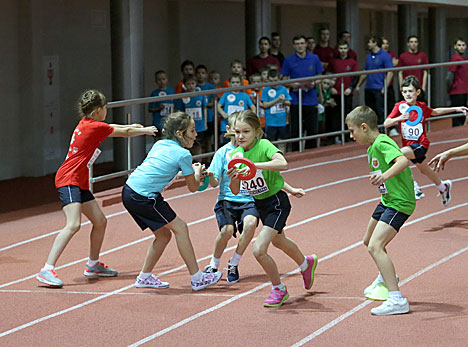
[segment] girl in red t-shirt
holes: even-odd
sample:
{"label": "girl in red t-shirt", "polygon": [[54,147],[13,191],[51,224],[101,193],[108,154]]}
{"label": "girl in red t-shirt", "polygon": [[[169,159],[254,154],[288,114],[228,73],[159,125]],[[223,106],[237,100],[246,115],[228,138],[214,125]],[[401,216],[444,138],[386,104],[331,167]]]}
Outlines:
{"label": "girl in red t-shirt", "polygon": [[75,233],[80,229],[82,212],[91,222],[92,226],[90,238],[90,244],[89,259],[85,267],[84,275],[89,277],[106,276],[116,276],[118,272],[99,262],[99,255],[105,232],[107,220],[89,189],[89,169],[101,152],[98,147],[106,137],[132,137],[142,135],[155,135],[157,131],[155,126],[145,127],[139,124],[127,125],[108,124],[104,122],[107,114],[106,99],[102,93],[96,90],[88,90],[83,93],[78,102],[78,108],[82,118],[73,133],[67,157],[57,172],[55,180],[56,187],[59,193],[66,220],[66,227],[60,231],[55,240],[45,265],[36,277],[38,281],[53,287],[62,287],[63,283],[57,276],[54,270],[57,260]]}
{"label": "girl in red t-shirt", "polygon": [[[451,190],[452,184],[451,180],[441,181],[436,172],[429,167],[426,160],[426,153],[429,148],[430,142],[426,135],[425,120],[431,116],[437,116],[449,113],[463,112],[466,116],[468,109],[467,107],[453,107],[432,109],[422,102],[416,100],[421,91],[418,79],[415,76],[411,75],[405,78],[401,86],[401,90],[404,100],[396,104],[391,113],[386,119],[383,127],[388,128],[398,124],[402,138],[402,153],[415,164],[419,171],[429,178],[438,188],[442,201],[443,206],[447,206],[451,200]],[[405,112],[411,106],[419,107],[422,111],[422,117],[420,122],[415,123],[419,117],[417,111]],[[421,199],[424,195],[415,181],[415,193],[416,199]]]}

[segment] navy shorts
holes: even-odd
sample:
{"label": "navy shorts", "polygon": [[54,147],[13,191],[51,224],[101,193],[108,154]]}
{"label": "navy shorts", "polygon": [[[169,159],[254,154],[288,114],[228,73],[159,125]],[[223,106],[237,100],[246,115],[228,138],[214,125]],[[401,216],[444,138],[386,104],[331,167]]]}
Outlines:
{"label": "navy shorts", "polygon": [[426,158],[426,154],[428,149],[421,145],[422,144],[415,143],[410,145],[409,145],[413,151],[414,155],[415,155],[415,159],[411,159],[411,162],[415,163],[422,163]]}
{"label": "navy shorts", "polygon": [[135,192],[129,186],[124,185],[122,192],[122,200],[125,207],[138,225],[139,225],[142,231],[149,227],[153,232],[163,227],[171,222],[176,218],[176,214],[164,199],[160,193],[155,193],[155,197],[151,198],[143,196]]}
{"label": "navy shorts", "polygon": [[265,130],[266,138],[269,140],[273,141],[281,139],[288,139],[289,137],[289,131],[288,126],[274,127],[270,126],[266,126]]}
{"label": "navy shorts", "polygon": [[372,218],[378,221],[383,222],[391,226],[398,232],[401,227],[410,216],[395,209],[391,207],[387,207],[380,202],[372,214]]}
{"label": "navy shorts", "polygon": [[286,221],[290,213],[291,205],[288,197],[286,193],[282,190],[274,195],[265,199],[259,200],[255,200],[255,205],[260,215],[260,218],[264,226],[270,227],[278,231],[278,233],[281,233],[286,224]]}
{"label": "navy shorts", "polygon": [[242,233],[243,229],[243,221],[245,217],[250,215],[256,217],[258,220],[259,214],[255,206],[254,202],[243,203],[227,201],[228,200],[221,200],[216,203],[214,210],[216,217],[219,229],[221,230],[223,226],[228,225],[232,225],[234,228],[233,236],[236,237],[236,232]]}
{"label": "navy shorts", "polygon": [[59,197],[62,202],[62,207],[63,207],[71,203],[77,202],[80,203],[84,203],[88,201],[94,200],[95,198],[92,193],[88,190],[84,190],[77,186],[73,185],[70,185],[61,187],[57,188],[57,190],[59,193]]}

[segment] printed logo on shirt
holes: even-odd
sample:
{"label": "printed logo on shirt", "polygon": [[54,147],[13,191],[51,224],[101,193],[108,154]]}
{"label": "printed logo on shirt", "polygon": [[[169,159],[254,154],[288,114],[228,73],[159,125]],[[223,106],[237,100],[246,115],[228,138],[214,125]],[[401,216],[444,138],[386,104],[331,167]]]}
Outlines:
{"label": "printed logo on shirt", "polygon": [[195,89],[195,91],[201,91],[201,89],[198,85]]}
{"label": "printed logo on shirt", "polygon": [[272,98],[274,98],[276,95],[276,91],[274,89],[270,89],[268,92],[268,96]]}
{"label": "printed logo on shirt", "polygon": [[351,69],[351,68],[348,64],[346,67],[346,71],[350,71]]}
{"label": "printed logo on shirt", "polygon": [[158,95],[159,96],[166,96],[167,95],[165,91],[160,91]]}
{"label": "printed logo on shirt", "polygon": [[196,102],[196,106],[201,106],[201,104],[202,104],[200,100],[199,100]]}
{"label": "printed logo on shirt", "polygon": [[236,98],[235,95],[231,94],[230,93],[227,97],[227,100],[230,102],[234,102]]}
{"label": "printed logo on shirt", "polygon": [[374,157],[375,158],[372,158],[371,164],[374,169],[377,169],[378,168],[380,164],[378,159]]}
{"label": "printed logo on shirt", "polygon": [[190,102],[190,98],[184,98],[182,99],[184,104],[188,104]]}
{"label": "printed logo on shirt", "polygon": [[418,64],[421,64],[422,60],[423,59],[418,59]]}
{"label": "printed logo on shirt", "polygon": [[239,103],[240,106],[244,106],[244,101],[242,100],[240,100]]}

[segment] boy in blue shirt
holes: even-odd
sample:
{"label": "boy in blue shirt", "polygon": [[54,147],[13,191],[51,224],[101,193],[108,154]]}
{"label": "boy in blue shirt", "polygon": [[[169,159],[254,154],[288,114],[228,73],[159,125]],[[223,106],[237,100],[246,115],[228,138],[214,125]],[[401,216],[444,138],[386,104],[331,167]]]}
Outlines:
{"label": "boy in blue shirt", "polygon": [[[211,94],[205,96],[207,104],[207,128],[204,147],[207,152],[212,152],[212,147],[214,131],[214,115],[213,111],[214,99],[216,98],[216,94]],[[214,85],[208,82],[208,73],[206,65],[198,65],[195,70],[195,74],[197,81],[196,91],[200,91],[209,90],[215,89]]]}
{"label": "boy in blue shirt", "polygon": [[[266,136],[270,141],[274,141],[288,138],[289,131],[287,124],[287,117],[286,106],[291,105],[291,97],[285,86],[280,85],[273,87],[265,87],[262,92],[261,99],[261,107],[265,109],[265,124]],[[273,82],[278,81],[279,74],[278,70],[269,70],[269,82]],[[278,146],[284,153],[286,149],[285,145],[280,145]]]}
{"label": "boy in blue shirt", "polygon": [[[174,102],[170,100],[159,102],[153,102],[149,103],[148,110],[152,115],[152,125],[156,126],[158,129],[162,129],[164,118],[168,115],[174,111]],[[165,71],[160,70],[155,73],[155,83],[159,87],[151,92],[151,97],[156,96],[163,96],[170,95],[174,94],[174,89],[167,86],[168,82],[167,76]]]}
{"label": "boy in blue shirt", "polygon": [[[221,134],[220,143],[225,145],[228,141],[224,136],[226,132],[226,126],[228,123],[228,117],[235,112],[238,112],[246,110],[249,108],[254,112],[256,112],[256,109],[249,96],[245,93],[241,91],[236,91],[232,92],[228,92],[223,94],[217,106],[218,112],[222,117],[220,128]],[[242,81],[242,77],[237,74],[232,74],[229,80],[229,87],[237,87],[241,86]]]}

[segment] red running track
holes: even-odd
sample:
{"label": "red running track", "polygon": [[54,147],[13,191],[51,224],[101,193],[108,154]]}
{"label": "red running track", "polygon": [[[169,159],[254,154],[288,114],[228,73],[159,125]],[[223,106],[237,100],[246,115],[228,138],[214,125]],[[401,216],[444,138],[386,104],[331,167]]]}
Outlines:
{"label": "red running track", "polygon": [[[362,291],[376,276],[377,270],[361,241],[369,218],[379,199],[378,190],[367,182],[368,165],[364,147],[349,143],[345,147],[333,146],[290,157],[290,170],[284,173],[285,179],[293,185],[303,187],[308,192],[302,199],[290,198],[293,206],[286,232],[306,254],[316,253],[320,259],[313,288],[306,292],[296,266],[289,258],[272,247],[270,249],[288,288],[291,297],[281,308],[265,308],[261,305],[270,292],[270,283],[248,248],[240,264],[241,281],[229,286],[224,277],[219,284],[197,293],[191,291],[188,273],[172,240],[155,271],[172,286],[168,289],[139,289],[132,287],[152,238],[149,231],[141,232],[120,203],[103,208],[109,220],[101,260],[120,271],[117,278],[89,279],[82,275],[88,250],[89,224],[85,224],[66,249],[59,262],[57,271],[66,285],[61,289],[50,289],[39,285],[34,277],[46,258],[57,231],[63,226],[64,218],[60,210],[49,206],[0,215],[0,266],[2,277],[0,284],[0,345],[123,346],[144,344],[150,346],[298,346],[303,345],[328,346],[465,346],[468,339],[468,304],[466,266],[468,259],[468,194],[467,157],[450,161],[440,177],[454,180],[453,198],[449,207],[443,209],[435,187],[430,185],[428,179],[413,169],[414,176],[427,196],[418,202],[414,213],[388,248],[400,278],[401,290],[410,302],[411,312],[406,315],[383,317],[371,316],[370,309],[379,303],[364,300]],[[191,195],[185,188],[177,188],[164,193],[171,205],[189,225],[191,237],[201,269],[208,264],[218,229],[212,211],[218,191],[211,189]],[[429,157],[467,141],[466,128],[457,128],[449,131],[430,133],[432,142]],[[233,238],[221,260],[223,268],[232,254],[237,240]]]}

